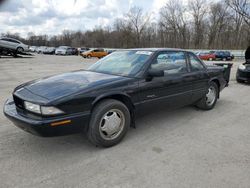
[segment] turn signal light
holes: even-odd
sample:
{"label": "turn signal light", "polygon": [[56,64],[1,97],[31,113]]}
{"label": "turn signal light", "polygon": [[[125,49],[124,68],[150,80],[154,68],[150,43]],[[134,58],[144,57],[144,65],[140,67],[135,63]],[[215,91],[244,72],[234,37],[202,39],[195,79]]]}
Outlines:
{"label": "turn signal light", "polygon": [[72,120],[63,120],[65,121],[54,122],[49,125],[54,126],[64,125],[72,122],[70,121]]}

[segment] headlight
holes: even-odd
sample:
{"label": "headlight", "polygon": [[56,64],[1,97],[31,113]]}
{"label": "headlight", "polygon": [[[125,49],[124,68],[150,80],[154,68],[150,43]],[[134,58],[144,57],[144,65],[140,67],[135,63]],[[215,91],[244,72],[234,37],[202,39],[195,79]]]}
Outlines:
{"label": "headlight", "polygon": [[41,106],[41,111],[43,115],[54,115],[61,114],[64,112],[54,107]]}
{"label": "headlight", "polygon": [[24,105],[26,110],[36,113],[41,114],[40,105],[35,104],[25,101],[24,100]]}
{"label": "headlight", "polygon": [[241,70],[245,70],[246,68],[246,66],[242,64],[239,66],[240,71]]}
{"label": "headlight", "polygon": [[64,113],[63,111],[56,108],[57,107],[45,106],[41,106],[37,104],[32,103],[27,101],[24,101],[24,105],[26,110],[36,113],[44,115],[55,115]]}

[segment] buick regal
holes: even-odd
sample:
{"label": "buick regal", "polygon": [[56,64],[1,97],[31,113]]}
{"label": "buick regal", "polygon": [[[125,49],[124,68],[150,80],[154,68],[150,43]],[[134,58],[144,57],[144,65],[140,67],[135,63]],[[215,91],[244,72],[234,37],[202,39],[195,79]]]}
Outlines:
{"label": "buick regal", "polygon": [[224,68],[217,66],[209,66],[204,64],[194,53],[179,49],[130,49],[126,50],[116,51],[95,63],[86,70],[80,70],[44,78],[25,83],[15,88],[11,97],[6,102],[4,106],[4,113],[15,125],[28,132],[42,136],[53,136],[74,133],[83,131],[94,145],[106,147],[112,146],[120,142],[124,137],[130,126],[135,126],[135,117],[139,112],[143,113],[146,110],[153,110],[159,107],[164,107],[168,108],[177,107],[188,105],[194,105],[203,110],[210,110],[214,107],[222,89],[227,86],[227,82],[224,76]]}

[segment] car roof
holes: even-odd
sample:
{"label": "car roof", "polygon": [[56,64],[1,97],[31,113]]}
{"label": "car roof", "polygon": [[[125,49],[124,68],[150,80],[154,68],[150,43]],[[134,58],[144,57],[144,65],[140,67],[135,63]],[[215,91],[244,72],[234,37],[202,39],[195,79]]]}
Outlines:
{"label": "car roof", "polygon": [[72,47],[69,46],[60,46],[58,47],[70,48]]}
{"label": "car roof", "polygon": [[132,48],[130,49],[121,49],[124,50],[128,50],[143,51],[151,51],[155,52],[162,51],[182,51],[191,52],[184,49],[174,48]]}
{"label": "car roof", "polygon": [[1,39],[10,39],[15,40],[20,42],[22,42],[14,38],[6,37],[1,37]]}

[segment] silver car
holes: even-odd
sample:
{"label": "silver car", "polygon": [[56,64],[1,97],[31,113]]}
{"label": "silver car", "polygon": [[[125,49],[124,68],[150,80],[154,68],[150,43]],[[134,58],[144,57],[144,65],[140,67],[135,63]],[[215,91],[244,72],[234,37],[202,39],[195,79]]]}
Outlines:
{"label": "silver car", "polygon": [[22,42],[12,38],[2,37],[4,38],[0,38],[0,48],[4,48],[9,50],[13,50],[17,52],[22,52],[27,51],[29,50],[29,46],[22,43]]}

